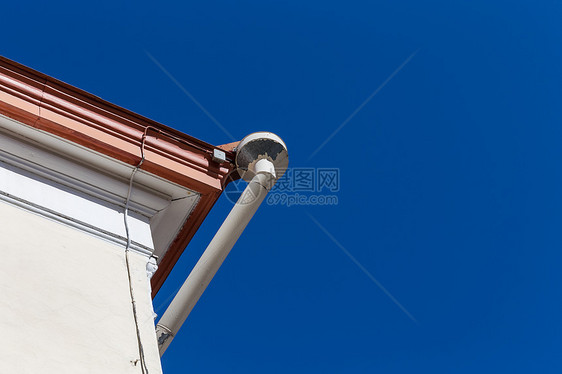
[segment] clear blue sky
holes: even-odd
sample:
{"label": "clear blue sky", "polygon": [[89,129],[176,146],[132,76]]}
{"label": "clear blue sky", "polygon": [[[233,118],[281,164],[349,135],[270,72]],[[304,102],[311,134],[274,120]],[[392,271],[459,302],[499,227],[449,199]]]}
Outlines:
{"label": "clear blue sky", "polygon": [[[562,166],[562,26],[561,1],[439,1],[345,2],[321,1],[220,1],[95,3],[2,4],[0,54],[215,145],[230,142],[229,137],[158,67],[149,54],[237,139],[256,130],[270,130],[282,136],[289,148],[292,168],[338,168],[340,181],[337,206],[262,206],[163,359],[164,373],[558,373],[562,371]],[[199,231],[154,303],[160,314],[233,205],[223,196]],[[311,158],[311,154],[345,121],[344,127]]]}

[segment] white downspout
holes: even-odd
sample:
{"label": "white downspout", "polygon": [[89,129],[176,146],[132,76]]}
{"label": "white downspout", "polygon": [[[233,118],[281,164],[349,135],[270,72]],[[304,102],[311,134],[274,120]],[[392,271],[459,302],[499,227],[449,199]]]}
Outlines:
{"label": "white downspout", "polygon": [[245,228],[276,181],[285,171],[288,165],[288,159],[286,147],[280,138],[271,133],[254,133],[243,139],[238,146],[236,162],[240,175],[249,182],[247,186],[199,260],[159,321],[156,327],[156,333],[161,357],[162,356],[225,259]]}

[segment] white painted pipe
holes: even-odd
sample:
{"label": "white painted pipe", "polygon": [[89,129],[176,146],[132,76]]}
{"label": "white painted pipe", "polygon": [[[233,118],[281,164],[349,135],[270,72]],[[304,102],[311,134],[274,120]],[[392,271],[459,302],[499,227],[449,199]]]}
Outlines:
{"label": "white painted pipe", "polygon": [[288,164],[288,159],[285,145],[276,135],[269,133],[256,133],[250,135],[241,141],[237,155],[237,161],[238,169],[243,178],[249,182],[247,186],[199,260],[159,321],[156,327],[156,333],[161,357],[162,356],[225,259],[236,242],[276,181],[285,171]]}

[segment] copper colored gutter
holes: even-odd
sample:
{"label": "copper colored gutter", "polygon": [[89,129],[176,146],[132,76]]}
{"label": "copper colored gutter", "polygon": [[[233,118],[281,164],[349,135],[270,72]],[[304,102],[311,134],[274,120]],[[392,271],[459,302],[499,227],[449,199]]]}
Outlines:
{"label": "copper colored gutter", "polygon": [[144,136],[145,158],[141,169],[200,193],[202,198],[160,262],[158,270],[152,278],[153,297],[156,294],[187,245],[207,215],[228,182],[227,178],[235,168],[233,162],[235,156],[232,143],[220,148],[225,151],[227,162],[219,164],[212,159],[213,150],[219,148],[101,99],[77,88],[0,56],[0,113],[27,125],[63,138],[133,166],[138,165],[141,157],[140,147]]}

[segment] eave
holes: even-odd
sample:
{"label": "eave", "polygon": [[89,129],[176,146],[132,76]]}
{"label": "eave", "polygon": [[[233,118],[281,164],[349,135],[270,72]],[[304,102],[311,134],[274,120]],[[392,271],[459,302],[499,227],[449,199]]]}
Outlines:
{"label": "eave", "polygon": [[[72,142],[132,166],[138,165],[141,159],[141,147],[144,147],[145,159],[141,166],[142,170],[200,193],[201,199],[168,249],[164,257],[160,259],[158,270],[152,279],[153,296],[157,293],[183,251],[222,192],[234,168],[232,144],[227,147],[214,146],[108,102],[65,83],[0,56],[0,113],[29,126]],[[226,151],[227,162],[219,164],[211,160],[214,148],[220,148]]]}

